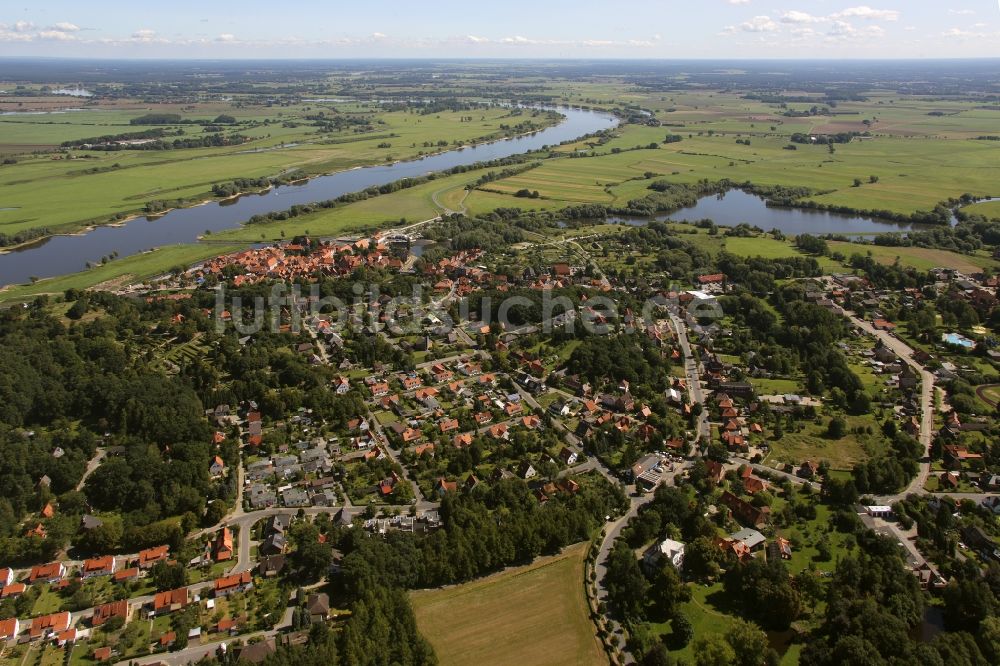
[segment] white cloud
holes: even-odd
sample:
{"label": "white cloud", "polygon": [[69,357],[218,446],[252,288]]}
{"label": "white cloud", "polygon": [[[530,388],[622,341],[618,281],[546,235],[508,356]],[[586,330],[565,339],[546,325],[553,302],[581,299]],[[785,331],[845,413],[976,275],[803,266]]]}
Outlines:
{"label": "white cloud", "polygon": [[949,9],[948,13],[952,15],[974,15],[977,13],[973,10],[969,9]]}
{"label": "white cloud", "polygon": [[993,40],[1000,39],[1000,32],[995,32],[991,33],[978,30],[969,30],[953,27],[941,33],[944,37],[960,41],[971,40]]}
{"label": "white cloud", "polygon": [[744,5],[748,4],[752,1],[750,0],[727,0],[728,4],[733,5]]}
{"label": "white cloud", "polygon": [[13,31],[19,33],[24,33],[32,31],[36,27],[33,23],[26,21],[21,20],[16,22],[13,27]]}
{"label": "white cloud", "polygon": [[784,23],[798,24],[811,23],[817,23],[825,21],[825,18],[812,15],[805,12],[795,10],[791,10],[784,13],[781,17],[781,21]]}
{"label": "white cloud", "polygon": [[52,29],[64,32],[77,32],[81,30],[81,28],[74,24],[69,22],[57,22],[52,28]]}
{"label": "white cloud", "polygon": [[884,36],[885,31],[881,26],[873,25],[869,25],[859,29],[848,22],[839,20],[834,20],[827,34],[827,41],[850,41],[860,39],[878,38]]}
{"label": "white cloud", "polygon": [[[573,48],[600,48],[621,47],[644,48],[654,47],[662,38],[658,34],[649,39],[639,39],[617,40],[588,38],[590,39],[562,40],[530,38],[520,35],[507,36],[497,39],[474,35],[467,35],[459,40],[445,40],[450,43],[464,43],[472,45],[499,45],[510,47],[555,46]],[[430,46],[439,45],[433,39],[422,45]]]}
{"label": "white cloud", "polygon": [[42,40],[63,41],[71,41],[77,39],[73,34],[59,30],[43,30],[38,33],[37,37]]}
{"label": "white cloud", "polygon": [[228,33],[223,33],[216,37],[215,41],[225,43],[233,43],[237,41],[235,35]]}
{"label": "white cloud", "polygon": [[873,20],[896,21],[900,18],[901,14],[898,10],[878,9],[874,9],[868,6],[859,6],[846,9],[838,13],[831,15],[831,18],[837,19],[848,18],[858,18],[866,20]]}
{"label": "white cloud", "polygon": [[777,23],[767,16],[755,16],[754,18],[739,25],[739,29],[745,32],[772,32],[776,31],[780,28]]}
{"label": "white cloud", "polygon": [[374,40],[382,40],[387,38],[387,35],[383,33],[379,32],[374,32],[370,37]]}

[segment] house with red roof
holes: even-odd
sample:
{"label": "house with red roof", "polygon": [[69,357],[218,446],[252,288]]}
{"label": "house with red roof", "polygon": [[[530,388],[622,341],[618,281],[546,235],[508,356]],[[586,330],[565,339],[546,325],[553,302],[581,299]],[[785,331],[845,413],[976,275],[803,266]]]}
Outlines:
{"label": "house with red roof", "polygon": [[29,633],[32,639],[45,638],[58,634],[70,628],[71,620],[71,613],[67,611],[46,615],[33,618]]}
{"label": "house with red roof", "polygon": [[182,587],[173,590],[161,592],[155,594],[152,602],[152,615],[158,615],[168,613],[185,608],[190,603],[188,587]]}
{"label": "house with red roof", "polygon": [[113,617],[121,617],[125,622],[129,621],[131,614],[131,606],[128,600],[121,600],[104,604],[95,608],[91,620],[91,625],[95,627],[102,625]]}
{"label": "house with red roof", "polygon": [[219,533],[214,543],[213,550],[213,555],[216,562],[227,561],[231,559],[234,553],[233,542],[233,536],[231,531],[228,527],[224,527]]}
{"label": "house with red roof", "polygon": [[214,597],[224,597],[235,592],[241,592],[253,587],[252,576],[251,571],[246,571],[241,573],[223,577],[216,579],[213,584]]}
{"label": "house with red roof", "polygon": [[137,580],[139,576],[139,569],[135,566],[130,568],[123,569],[114,573],[113,578],[114,582],[118,583]]}
{"label": "house with red roof", "polygon": [[54,583],[62,579],[66,572],[64,565],[60,562],[54,562],[43,565],[39,565],[32,567],[29,575],[29,582],[33,584],[40,582]]}
{"label": "house with red roof", "polygon": [[114,556],[108,555],[106,556],[88,559],[84,561],[81,577],[85,579],[97,576],[102,576],[111,575],[115,572],[116,566],[116,561]]}
{"label": "house with red roof", "polygon": [[163,545],[156,547],[146,549],[139,552],[139,568],[144,569],[151,568],[155,563],[166,559],[169,555],[169,545]]}
{"label": "house with red roof", "polygon": [[25,583],[19,582],[14,582],[3,587],[0,591],[0,599],[4,599],[19,596],[26,591],[26,587]]}
{"label": "house with red roof", "polygon": [[0,620],[0,641],[6,641],[15,638],[20,632],[20,624],[18,618],[12,618],[8,619]]}

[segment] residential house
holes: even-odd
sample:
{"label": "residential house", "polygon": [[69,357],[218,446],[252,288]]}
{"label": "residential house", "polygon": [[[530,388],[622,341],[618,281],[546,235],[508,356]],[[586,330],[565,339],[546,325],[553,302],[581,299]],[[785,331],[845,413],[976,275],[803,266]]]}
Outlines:
{"label": "residential house", "polygon": [[744,490],[750,495],[754,495],[768,490],[769,484],[765,481],[755,476],[749,476],[743,480]]}
{"label": "residential house", "polygon": [[182,587],[172,590],[155,593],[152,603],[152,615],[159,615],[172,612],[183,609],[190,603],[188,587]]}
{"label": "residential house", "polygon": [[729,536],[731,540],[743,543],[747,550],[752,553],[757,552],[763,549],[766,543],[766,538],[757,530],[749,528],[744,528]]}
{"label": "residential house", "polygon": [[56,613],[42,616],[32,619],[29,634],[32,639],[46,638],[60,633],[69,629],[72,621],[72,617],[70,612],[64,611]]}
{"label": "residential house", "polygon": [[797,476],[806,479],[813,479],[818,472],[819,468],[819,464],[808,460],[803,462],[796,472]]}
{"label": "residential house", "polygon": [[224,597],[235,592],[243,592],[253,587],[252,576],[251,571],[246,571],[241,573],[223,577],[216,579],[213,584],[214,597]]}
{"label": "residential house", "polygon": [[213,547],[213,557],[216,562],[221,562],[230,560],[233,556],[234,552],[233,539],[232,531],[227,527],[223,527],[214,542]]}
{"label": "residential house", "polygon": [[113,575],[116,568],[116,561],[114,556],[108,555],[101,557],[88,559],[84,561],[81,573],[81,577],[85,579],[97,576]]}
{"label": "residential house", "polygon": [[22,582],[13,582],[0,589],[0,599],[15,598],[26,592],[27,586]]}
{"label": "residential house", "polygon": [[768,523],[770,519],[770,511],[769,507],[756,507],[734,495],[730,491],[725,491],[721,498],[721,503],[731,511],[735,519],[743,524],[758,528]]}
{"label": "residential house", "polygon": [[259,561],[257,569],[259,574],[266,578],[271,578],[279,575],[284,568],[286,563],[286,556],[283,554],[276,554],[265,557]]}
{"label": "residential house", "polygon": [[263,662],[270,656],[276,653],[277,648],[275,638],[271,637],[261,641],[238,647],[234,650],[237,662],[245,662],[253,664],[258,664]]}
{"label": "residential house", "polygon": [[570,466],[574,465],[577,461],[579,457],[578,453],[569,448],[564,446],[561,450],[559,456],[565,465]]}
{"label": "residential house", "polygon": [[28,581],[32,584],[40,582],[47,583],[53,583],[62,579],[66,572],[64,565],[60,562],[54,562],[43,565],[38,565],[31,568]]}
{"label": "residential house", "polygon": [[440,477],[435,484],[434,489],[437,494],[442,497],[449,493],[453,493],[457,491],[457,481],[447,481],[444,477]]}
{"label": "residential house", "polygon": [[16,638],[20,631],[20,621],[16,618],[6,619],[0,620],[0,641],[7,641]]}
{"label": "residential house", "polygon": [[662,542],[655,543],[646,550],[643,556],[643,564],[650,571],[664,561],[670,562],[677,570],[681,570],[683,566],[683,562],[685,545],[680,542],[665,538]]}
{"label": "residential house", "polygon": [[166,559],[169,554],[169,546],[165,545],[143,550],[139,552],[139,568],[144,569],[148,569],[158,562]]}
{"label": "residential house", "polygon": [[656,468],[660,465],[660,460],[658,456],[654,454],[647,454],[629,468],[633,479],[637,479],[645,473]]}
{"label": "residential house", "polygon": [[63,647],[76,641],[77,637],[77,630],[71,627],[55,634],[55,642],[58,647]]}
{"label": "residential house", "polygon": [[91,625],[95,627],[102,625],[113,617],[121,617],[126,623],[130,619],[132,607],[128,601],[124,599],[98,606],[95,608],[91,618]]}
{"label": "residential house", "polygon": [[117,571],[113,575],[113,579],[115,583],[121,583],[136,580],[139,578],[139,567],[132,567]]}
{"label": "residential house", "polygon": [[792,556],[792,550],[791,541],[779,536],[767,544],[767,558],[770,560],[790,560]]}
{"label": "residential house", "polygon": [[330,609],[329,596],[325,593],[317,593],[308,595],[306,602],[305,607],[313,622],[319,622],[324,621],[329,617]]}

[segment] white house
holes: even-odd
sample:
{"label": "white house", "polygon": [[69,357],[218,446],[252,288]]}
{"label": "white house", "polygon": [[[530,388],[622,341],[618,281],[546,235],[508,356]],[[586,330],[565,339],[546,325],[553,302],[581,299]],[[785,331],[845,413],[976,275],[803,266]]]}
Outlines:
{"label": "white house", "polygon": [[643,557],[643,562],[646,567],[651,569],[656,566],[665,559],[671,563],[676,569],[681,570],[683,563],[685,544],[667,538],[658,544],[654,544],[647,549]]}

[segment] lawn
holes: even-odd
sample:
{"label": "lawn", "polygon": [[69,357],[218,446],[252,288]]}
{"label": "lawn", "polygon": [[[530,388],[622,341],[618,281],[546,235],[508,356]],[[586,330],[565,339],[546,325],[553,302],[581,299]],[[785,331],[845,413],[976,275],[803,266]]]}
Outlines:
{"label": "lawn", "polygon": [[[878,431],[878,425],[872,416],[846,416],[849,433],[839,440],[829,439],[825,433],[830,416],[824,416],[821,425],[805,420],[797,422],[804,427],[796,433],[785,429],[781,440],[768,441],[771,451],[764,463],[773,466],[779,463],[801,464],[805,460],[828,461],[832,469],[849,470],[856,463],[867,459],[882,450],[884,443]],[[876,435],[855,435],[852,430],[857,426],[871,426]]]}
{"label": "lawn", "polygon": [[776,395],[797,394],[800,390],[801,384],[798,380],[792,379],[764,378],[752,378],[750,381],[758,395]]}
{"label": "lawn", "polygon": [[607,659],[595,634],[583,588],[583,573],[587,544],[579,544],[568,548],[556,556],[538,559],[531,565],[512,569],[472,582],[444,589],[414,592],[411,596],[420,632],[432,643],[441,664],[508,664],[512,665],[607,664]]}

